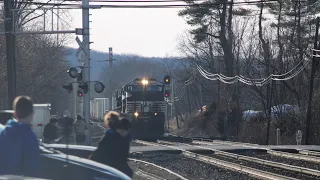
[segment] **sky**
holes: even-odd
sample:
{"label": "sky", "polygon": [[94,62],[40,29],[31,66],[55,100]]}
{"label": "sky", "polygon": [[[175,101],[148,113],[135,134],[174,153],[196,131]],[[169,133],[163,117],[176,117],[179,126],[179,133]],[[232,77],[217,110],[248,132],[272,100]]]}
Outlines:
{"label": "sky", "polygon": [[[89,20],[93,21],[90,23],[91,31],[90,41],[94,41],[91,45],[91,49],[104,52],[108,52],[108,48],[112,46],[114,54],[120,54],[124,53],[137,54],[142,56],[153,57],[178,56],[181,53],[177,50],[178,40],[179,36],[183,34],[186,30],[190,28],[182,17],[179,17],[177,14],[180,9],[175,8],[159,9],[127,9],[105,8],[103,9],[96,9],[90,10],[91,15]],[[69,13],[73,20],[67,23],[72,27],[82,27],[82,18],[81,10],[70,10]],[[78,47],[76,40],[67,45],[76,48]]]}

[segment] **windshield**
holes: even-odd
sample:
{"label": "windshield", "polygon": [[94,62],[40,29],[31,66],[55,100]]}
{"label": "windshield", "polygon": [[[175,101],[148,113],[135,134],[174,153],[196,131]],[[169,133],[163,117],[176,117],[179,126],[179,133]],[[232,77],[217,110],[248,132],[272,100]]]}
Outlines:
{"label": "windshield", "polygon": [[[151,92],[159,92],[163,91],[163,86],[159,85],[148,85],[145,90]],[[140,92],[140,91],[142,92],[144,90],[142,85],[129,85],[131,86],[127,86],[127,90],[130,92]]]}

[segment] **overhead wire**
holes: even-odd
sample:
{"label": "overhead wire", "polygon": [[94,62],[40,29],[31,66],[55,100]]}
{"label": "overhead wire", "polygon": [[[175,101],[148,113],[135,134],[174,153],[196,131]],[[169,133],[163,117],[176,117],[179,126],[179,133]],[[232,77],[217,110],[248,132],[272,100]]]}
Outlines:
{"label": "overhead wire", "polygon": [[[307,63],[309,61],[308,59],[304,59],[304,60],[302,60],[293,68],[289,71],[283,74],[277,75],[279,74],[271,74],[270,77],[272,77],[272,78],[277,80],[282,78],[283,77],[284,77],[291,73],[295,70],[302,67],[301,66],[305,67],[304,66],[303,64],[305,60]],[[267,79],[265,78],[253,79],[247,78],[241,75],[239,75],[240,78],[242,78],[246,80],[253,81],[260,81],[264,79]],[[238,77],[238,76],[230,77],[228,77],[222,74],[219,74],[219,76],[223,77],[225,79],[233,79],[237,77]],[[218,74],[213,74],[208,72],[202,68],[205,73],[209,76],[215,76]]]}
{"label": "overhead wire", "polygon": [[[89,2],[96,2],[113,3],[163,3],[180,2],[185,2],[187,1],[179,0],[140,0],[142,1],[138,0],[134,0],[130,1],[126,0],[122,1],[118,0],[89,0]],[[68,1],[73,2],[71,1],[77,2],[82,0],[65,0]],[[198,2],[203,1],[205,0],[194,0],[194,2]]]}
{"label": "overhead wire", "polygon": [[271,74],[267,77],[256,79],[248,78],[241,75],[238,76],[238,75],[231,77],[226,76],[220,73],[218,74],[214,74],[210,73],[204,69],[204,68],[199,65],[197,65],[197,69],[200,74],[204,77],[209,80],[218,80],[224,83],[229,84],[233,84],[239,81],[245,84],[253,86],[262,86],[268,83],[273,80],[274,81],[285,81],[291,79],[299,74],[302,70],[306,68],[310,61],[309,59],[305,59],[307,60],[302,60],[293,68],[289,71],[283,74],[278,75],[276,74]]}
{"label": "overhead wire", "polygon": [[[178,94],[177,92],[178,95],[174,97],[173,98],[173,102],[177,102],[181,100],[185,95],[186,93],[184,89],[185,88],[181,88],[181,90]],[[183,82],[183,87],[190,85],[194,82],[195,78],[194,74],[193,73],[190,77],[190,78]],[[173,103],[171,101],[171,99],[167,99],[168,104],[169,103]]]}
{"label": "overhead wire", "polygon": [[[214,7],[215,6],[219,6],[225,4],[231,4],[235,6],[240,5],[257,5],[263,3],[265,4],[268,3],[278,2],[278,0],[267,0],[269,1],[263,0],[255,0],[251,1],[247,1],[229,2],[210,2],[196,3],[193,1],[188,2],[184,1],[180,1],[187,4],[164,4],[144,5],[117,5],[103,4],[95,5],[97,4],[94,5],[99,6],[102,8],[174,8],[183,7],[181,8],[190,7],[197,7],[210,6]],[[24,2],[24,3],[36,5],[53,6],[78,6],[82,4],[78,3],[74,3],[76,4],[70,3],[62,3],[64,4],[58,3],[48,3],[36,2],[32,2],[28,1],[30,2]],[[113,3],[117,2],[118,3],[138,3],[138,1],[104,1],[93,0],[89,2],[100,2]],[[153,1],[142,1],[140,2],[149,3],[156,3],[162,1],[160,0],[155,0]],[[167,1],[161,0],[164,2],[181,2],[177,0],[175,1]]]}

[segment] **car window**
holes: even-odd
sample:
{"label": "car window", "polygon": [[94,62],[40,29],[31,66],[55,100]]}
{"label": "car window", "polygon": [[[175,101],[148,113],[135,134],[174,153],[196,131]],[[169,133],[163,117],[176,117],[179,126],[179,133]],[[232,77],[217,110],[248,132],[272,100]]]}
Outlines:
{"label": "car window", "polygon": [[12,119],[13,114],[11,113],[4,112],[0,112],[0,124],[1,124],[5,125],[8,120],[11,119]]}

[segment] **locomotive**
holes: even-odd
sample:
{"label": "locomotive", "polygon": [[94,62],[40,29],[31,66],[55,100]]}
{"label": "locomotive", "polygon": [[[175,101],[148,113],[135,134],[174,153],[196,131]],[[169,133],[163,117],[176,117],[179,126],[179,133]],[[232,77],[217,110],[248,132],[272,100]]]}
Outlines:
{"label": "locomotive", "polygon": [[115,97],[117,106],[115,110],[119,112],[123,116],[128,118],[132,123],[132,134],[134,138],[139,139],[155,139],[163,135],[165,130],[164,131],[165,120],[166,116],[165,116],[167,104],[165,100],[165,85],[155,79],[136,78],[122,87],[121,89],[115,92]]}

